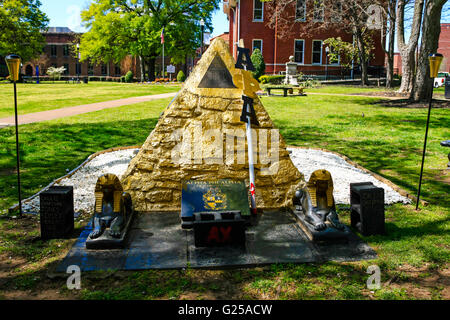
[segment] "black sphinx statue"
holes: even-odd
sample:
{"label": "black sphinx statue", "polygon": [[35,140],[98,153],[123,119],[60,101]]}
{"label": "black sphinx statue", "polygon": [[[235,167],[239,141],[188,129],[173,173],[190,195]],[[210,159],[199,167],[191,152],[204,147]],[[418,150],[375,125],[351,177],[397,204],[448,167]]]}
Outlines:
{"label": "black sphinx statue", "polygon": [[321,169],[313,172],[306,187],[296,191],[293,201],[295,207],[294,212],[299,221],[300,225],[311,240],[346,239],[349,231],[339,220],[336,209],[333,193],[333,181],[331,175],[327,170]]}
{"label": "black sphinx statue", "polygon": [[92,226],[93,230],[90,234],[86,242],[86,247],[90,249],[102,249],[119,247],[123,247],[125,238],[133,213],[131,195],[123,192],[123,188],[117,176],[113,174],[107,174],[98,178],[95,188],[95,208]]}

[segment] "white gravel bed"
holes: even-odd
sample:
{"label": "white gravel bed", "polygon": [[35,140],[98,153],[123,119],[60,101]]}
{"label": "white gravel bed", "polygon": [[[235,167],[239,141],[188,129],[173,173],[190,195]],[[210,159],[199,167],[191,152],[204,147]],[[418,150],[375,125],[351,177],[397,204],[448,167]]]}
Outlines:
{"label": "white gravel bed", "polygon": [[[60,181],[56,186],[74,186],[74,208],[76,213],[91,213],[95,204],[94,191],[98,177],[108,173],[112,173],[118,176],[119,180],[125,172],[131,160],[135,155],[139,149],[126,149],[102,154],[96,157],[87,163],[71,176]],[[27,203],[22,204],[24,212],[29,212],[38,213],[40,204],[39,195]]]}
{"label": "white gravel bed", "polygon": [[316,169],[325,169],[329,171],[333,179],[334,189],[334,196],[336,204],[350,204],[350,183],[367,182],[371,182],[378,187],[382,187],[385,191],[385,204],[402,203],[411,203],[411,200],[401,195],[389,186],[367,173],[355,167],[337,155],[327,152],[312,149],[292,148],[287,148],[291,152],[290,156],[294,164],[304,175],[307,182],[312,174]]}
{"label": "white gravel bed", "polygon": [[[318,169],[325,169],[329,171],[333,177],[334,187],[334,195],[336,203],[341,204],[349,204],[349,184],[356,182],[373,182],[376,186],[384,188],[385,192],[385,204],[391,204],[399,202],[406,203],[411,202],[408,198],[404,197],[387,185],[375,178],[371,175],[353,166],[340,157],[331,153],[311,149],[289,148],[291,152],[291,158],[294,164],[305,176],[307,182],[312,172]],[[136,155],[138,149],[128,149],[101,154],[87,163],[70,177],[64,179],[55,185],[64,186],[74,186],[74,205],[76,213],[91,213],[94,206],[94,190],[98,177],[111,172],[120,178],[125,172],[131,159]],[[37,196],[23,205],[24,212],[33,213],[39,213],[39,196]]]}

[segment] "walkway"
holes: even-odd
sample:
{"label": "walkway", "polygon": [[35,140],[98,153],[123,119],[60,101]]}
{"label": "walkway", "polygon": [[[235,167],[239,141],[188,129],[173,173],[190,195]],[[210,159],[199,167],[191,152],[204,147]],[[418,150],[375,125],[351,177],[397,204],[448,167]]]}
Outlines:
{"label": "walkway", "polygon": [[[173,97],[178,93],[174,92],[175,93],[169,93],[153,95],[134,97],[123,99],[102,102],[58,109],[26,114],[18,116],[19,125],[51,120],[61,118],[107,109],[144,102]],[[6,127],[15,125],[15,120],[14,116],[4,118],[0,118],[0,129]]]}

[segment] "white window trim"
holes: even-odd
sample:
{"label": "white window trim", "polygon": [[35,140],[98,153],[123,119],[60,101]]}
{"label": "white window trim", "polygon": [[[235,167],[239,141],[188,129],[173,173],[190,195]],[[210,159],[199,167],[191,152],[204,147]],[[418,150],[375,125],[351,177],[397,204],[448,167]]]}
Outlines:
{"label": "white window trim", "polygon": [[[323,40],[317,39],[313,39],[312,42],[311,49],[312,47],[311,56],[311,64],[314,65],[322,65],[323,55]],[[319,41],[321,42],[320,57],[320,63],[315,63],[313,62],[314,54],[314,43],[315,41]]]}
{"label": "white window trim", "polygon": [[[295,21],[298,22],[305,22],[306,20],[306,14],[307,16],[306,11],[307,10],[306,3],[307,1],[305,0],[304,3],[304,17],[300,19],[301,18],[297,19],[296,17]],[[295,16],[297,16],[298,1],[296,1],[296,5]]]}
{"label": "white window trim", "polygon": [[259,19],[255,19],[255,1],[257,0],[253,0],[253,22],[263,22],[264,20],[264,2],[261,2],[262,6],[262,12],[261,17],[263,18]]}
{"label": "white window trim", "polygon": [[260,41],[261,43],[261,48],[260,50],[262,55],[263,53],[263,39],[253,39],[252,42],[252,54],[254,50],[254,41]]}
{"label": "white window trim", "polygon": [[[322,0],[321,10],[322,12],[322,19],[317,19],[313,18],[313,22],[323,22],[324,20],[324,1]],[[313,5],[313,11],[314,9],[313,16],[314,17],[315,15],[316,7],[317,6]]]}
{"label": "white window trim", "polygon": [[[304,65],[305,63],[305,39],[294,39],[294,61],[299,65]],[[303,44],[302,59],[303,62],[302,63],[295,61],[295,56],[296,50],[295,52],[296,46],[296,41],[303,41]]]}

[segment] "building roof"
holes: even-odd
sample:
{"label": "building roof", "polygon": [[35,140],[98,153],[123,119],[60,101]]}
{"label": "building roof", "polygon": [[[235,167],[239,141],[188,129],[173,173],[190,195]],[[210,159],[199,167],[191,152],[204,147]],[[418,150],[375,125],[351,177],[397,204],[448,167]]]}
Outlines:
{"label": "building roof", "polygon": [[46,33],[73,33],[73,32],[70,28],[66,27],[49,27]]}
{"label": "building roof", "polygon": [[224,33],[215,37],[211,39],[211,42],[217,38],[221,38],[227,43],[229,43],[229,32],[224,32]]}

